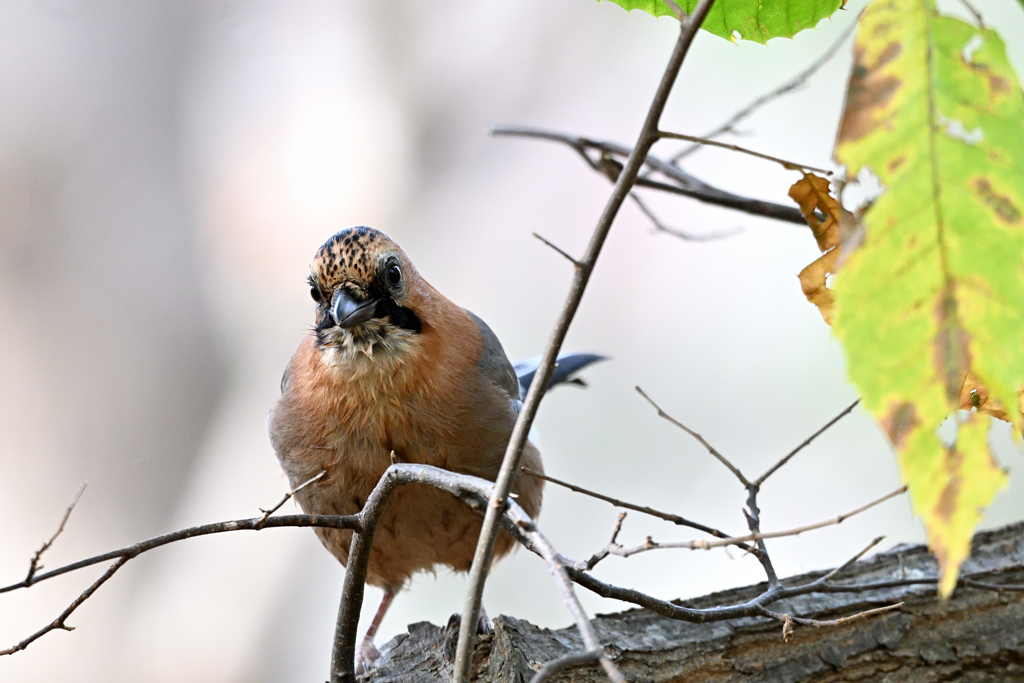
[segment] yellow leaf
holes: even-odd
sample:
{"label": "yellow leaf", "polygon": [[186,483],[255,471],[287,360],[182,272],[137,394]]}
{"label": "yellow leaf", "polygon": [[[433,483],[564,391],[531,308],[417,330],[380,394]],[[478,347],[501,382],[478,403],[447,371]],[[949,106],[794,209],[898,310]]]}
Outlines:
{"label": "yellow leaf", "polygon": [[[1007,476],[994,460],[988,447],[987,436],[992,417],[973,413],[967,421],[959,425],[956,444],[946,448],[939,442],[934,429],[911,429],[900,457],[901,474],[906,481],[912,482],[911,495],[914,508],[923,518],[927,531],[929,547],[938,560],[940,573],[939,594],[947,598],[956,586],[960,566],[969,553],[973,530],[982,517],[982,511],[1007,481]],[[937,451],[941,457],[933,457]]]}
{"label": "yellow leaf", "polygon": [[[832,283],[834,331],[846,350],[849,375],[861,394],[863,403],[887,432],[897,452],[900,469],[941,567],[940,593],[947,596],[956,584],[960,564],[968,554],[972,530],[1006,477],[992,459],[985,438],[993,414],[1021,424],[1020,393],[1024,380],[1024,165],[1024,97],[999,35],[938,14],[933,0],[873,0],[860,19],[846,105],[834,154],[852,179],[868,168],[885,190],[863,215],[863,244],[839,257]],[[937,426],[963,406],[980,411],[959,428],[956,442],[946,448],[936,435]]]}

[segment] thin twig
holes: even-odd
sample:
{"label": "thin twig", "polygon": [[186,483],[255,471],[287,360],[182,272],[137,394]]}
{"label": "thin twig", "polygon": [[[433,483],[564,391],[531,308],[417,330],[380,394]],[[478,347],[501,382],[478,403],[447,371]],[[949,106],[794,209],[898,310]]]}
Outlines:
{"label": "thin twig", "polygon": [[[793,78],[772,91],[759,97],[732,116],[727,121],[703,136],[705,138],[714,138],[725,133],[734,131],[735,125],[752,114],[758,109],[781,96],[799,88],[835,55],[859,24],[859,18],[851,22],[829,49],[825,52],[806,69]],[[700,145],[693,145],[681,151],[671,159],[671,163],[676,164],[683,158],[700,148]]]}
{"label": "thin twig", "polygon": [[975,21],[978,29],[984,30],[986,27],[981,14],[972,4],[969,0],[960,0],[961,3],[970,14],[971,14]]}
{"label": "thin twig", "polygon": [[71,631],[75,628],[66,625],[66,619],[105,582],[131,558],[121,557],[111,564],[101,577],[92,584],[77,598],[52,622],[12,647],[5,650],[0,651],[0,656],[13,654],[25,649],[33,642],[47,633],[56,630],[62,630]]}
{"label": "thin twig", "polygon": [[969,578],[964,578],[960,581],[966,586],[988,590],[998,592],[1024,592],[1024,584],[999,584],[988,582],[977,581]]}
{"label": "thin twig", "polygon": [[580,268],[580,262],[563,250],[536,232],[531,235],[540,241],[560,255],[571,262],[575,268]]}
{"label": "thin twig", "polygon": [[736,467],[709,443],[699,434],[677,420],[667,413],[637,385],[635,389],[657,412],[659,416],[681,429],[691,436],[704,446],[709,452],[713,456],[729,469],[746,488],[750,483],[737,467]]}
{"label": "thin twig", "polygon": [[859,612],[849,616],[831,620],[819,620],[792,616],[788,614],[782,614],[763,609],[760,614],[776,620],[783,624],[792,623],[819,628],[828,627],[837,627],[896,610],[904,606],[904,601],[893,604]]}
{"label": "thin twig", "polygon": [[768,580],[769,588],[779,586],[780,582],[769,555],[760,528],[760,512],[757,502],[757,496],[759,492],[759,485],[747,483],[746,487],[748,492],[747,507],[743,512],[748,523],[748,527],[758,548],[761,552],[757,558],[764,570]]}
{"label": "thin twig", "polygon": [[[601,596],[619,600],[642,607],[669,618],[695,623],[713,622],[741,617],[762,616],[766,606],[784,599],[810,594],[862,593],[900,587],[936,585],[939,577],[906,578],[849,584],[825,583],[836,574],[835,570],[805,584],[791,587],[775,585],[746,602],[704,609],[692,608],[598,580],[578,568],[579,563],[562,555],[547,553],[548,562],[560,581],[566,578]],[[373,503],[400,483],[421,483],[448,491],[478,511],[486,507],[493,484],[486,480],[421,465],[398,464],[389,469],[378,484],[360,515],[350,516],[284,515],[267,519],[264,528],[317,526],[358,532],[364,528],[364,522],[381,513],[382,505]],[[117,561],[107,570],[110,574],[129,560],[147,551],[173,542],[215,533],[256,529],[259,517],[199,526],[180,530],[36,575],[31,585],[86,567],[111,560]],[[502,518],[502,529],[528,550],[544,557],[534,524],[515,502],[511,502]],[[1020,565],[1014,565],[970,573],[960,576],[959,586],[992,591],[1021,591],[1024,586],[977,581],[979,577],[1020,569]],[[98,581],[65,611],[64,617],[92,595],[103,581]],[[359,599],[344,603],[358,615],[362,595],[360,590]],[[0,593],[30,586],[25,580],[1,589]],[[350,555],[348,572],[356,572],[356,557]],[[355,623],[351,626],[352,652],[354,656]],[[588,622],[580,625],[582,631],[591,627]],[[369,547],[360,552],[368,555]]]}
{"label": "thin twig", "polygon": [[[529,476],[536,477],[578,493],[606,502],[612,505],[652,516],[672,523],[681,526],[692,528],[718,538],[731,538],[732,536],[720,530],[687,519],[675,514],[663,512],[652,508],[631,503],[598,493],[535,471],[525,467],[521,467],[521,471]],[[758,549],[739,543],[734,543],[747,552],[756,553]]]}
{"label": "thin twig", "polygon": [[0,588],[0,594],[27,587],[52,578],[93,565],[124,557],[130,559],[150,550],[182,540],[213,534],[237,531],[290,527],[316,527],[357,530],[360,526],[359,515],[345,516],[323,515],[282,515],[268,519],[258,528],[261,518],[240,519],[185,528],[112,551],[81,560],[34,576],[31,582],[25,580]]}
{"label": "thin twig", "polygon": [[665,4],[669,6],[670,10],[672,11],[675,16],[681,23],[687,21],[687,16],[685,12],[682,7],[672,0],[664,0]]}
{"label": "thin twig", "polygon": [[703,137],[692,136],[683,134],[663,131],[661,137],[667,139],[674,139],[687,141],[702,145],[717,147],[778,163],[788,170],[804,170],[817,172],[826,175],[833,175],[832,171],[782,159],[732,144],[720,142]]}
{"label": "thin twig", "polygon": [[759,486],[768,478],[804,448],[848,414],[860,403],[860,399],[857,399],[822,427],[782,458],[753,483]]}
{"label": "thin twig", "polygon": [[631,192],[630,196],[641,210],[652,223],[657,230],[681,239],[685,241],[702,242],[708,242],[723,239],[737,235],[743,232],[742,228],[726,232],[712,233],[701,235],[689,233],[676,229],[664,225],[648,206],[641,199],[639,195],[635,192]]}
{"label": "thin twig", "polygon": [[906,492],[908,486],[904,485],[889,493],[851,511],[826,520],[782,531],[762,533],[752,533],[742,537],[699,541],[708,548],[720,547],[726,545],[734,545],[738,542],[744,542],[755,541],[800,535],[805,532],[840,524],[847,519],[874,507],[890,499]]}
{"label": "thin twig", "polygon": [[593,569],[598,563],[604,559],[617,548],[621,548],[617,542],[617,538],[621,530],[622,524],[628,513],[623,512],[618,515],[616,522],[613,527],[613,531],[609,542],[604,548],[596,553],[579,567],[588,571]]}
{"label": "thin twig", "polygon": [[617,179],[574,276],[562,310],[544,350],[541,361],[512,431],[484,518],[470,570],[468,589],[462,612],[460,631],[452,677],[453,683],[469,683],[475,632],[473,625],[479,612],[484,585],[491,563],[501,517],[520,466],[523,452],[531,426],[554,371],[558,354],[583,295],[599,255],[616,216],[637,178],[651,148],[656,142],[660,119],[681,66],[695,35],[715,0],[700,0],[691,17],[681,25],[680,34],[653,99],[636,144]]}
{"label": "thin twig", "polygon": [[86,487],[88,483],[83,483],[80,487],[65,511],[60,523],[53,535],[36,551],[30,561],[30,566],[25,581],[26,586],[31,585],[37,571],[42,568],[40,561],[41,557],[53,544],[57,538],[63,531],[70,516]]}
{"label": "thin twig", "polygon": [[561,557],[554,549],[543,535],[534,528],[530,531],[531,539],[541,555],[548,563],[549,568],[554,576],[564,603],[572,614],[579,630],[583,641],[588,651],[597,653],[602,667],[610,680],[614,683],[626,683],[625,679],[614,664],[601,647],[594,629],[577,598],[570,579],[561,561]]}
{"label": "thin twig", "polygon": [[601,653],[596,651],[588,651],[590,652],[576,653],[565,655],[557,659],[546,662],[529,681],[529,683],[544,683],[555,674],[567,668],[592,664],[598,661]]}
{"label": "thin twig", "polygon": [[828,581],[851,566],[860,559],[868,552],[883,540],[886,536],[879,536],[874,539],[863,549],[847,561],[842,565],[832,570],[826,574],[820,579],[823,583]]}
{"label": "thin twig", "polygon": [[[686,541],[675,541],[657,542],[648,537],[644,543],[628,548],[616,545],[613,539],[607,554],[625,557],[652,550],[670,549],[705,550],[748,542],[795,536],[811,531],[840,524],[847,519],[874,507],[906,491],[906,485],[850,512],[818,522],[786,530],[771,532],[752,533],[744,536],[711,540],[701,539]],[[823,582],[847,568],[883,540],[883,535],[874,540],[857,555],[821,579]]]}
{"label": "thin twig", "polygon": [[[752,215],[775,219],[807,228],[806,220],[796,206],[779,204],[750,198],[725,191],[704,182],[665,160],[648,153],[643,161],[649,171],[664,175],[672,183],[660,182],[647,177],[639,177],[633,182],[634,187],[643,187],[685,196],[709,204],[732,209]],[[570,146],[594,170],[614,180],[621,171],[617,160],[614,164],[609,162],[610,154],[627,159],[633,149],[612,142],[532,128],[513,126],[492,128],[491,133],[496,136],[510,136],[555,141]],[[596,159],[588,157],[587,150],[596,150],[599,154]]]}
{"label": "thin twig", "polygon": [[326,475],[326,470],[322,470],[320,473],[309,479],[287,493],[283,497],[276,505],[271,508],[266,510],[262,508],[259,509],[264,513],[257,524],[256,529],[262,528],[267,519],[275,512],[283,506],[294,494],[320,479]]}

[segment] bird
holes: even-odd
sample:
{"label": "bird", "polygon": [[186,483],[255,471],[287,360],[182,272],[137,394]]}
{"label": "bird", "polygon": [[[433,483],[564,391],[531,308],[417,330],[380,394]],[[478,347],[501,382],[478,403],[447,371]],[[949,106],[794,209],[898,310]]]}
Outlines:
{"label": "bird", "polygon": [[[268,435],[298,504],[307,514],[350,515],[360,512],[369,494],[393,461],[425,464],[494,481],[522,403],[537,368],[537,358],[513,366],[494,332],[478,316],[448,300],[421,276],[403,249],[385,233],[364,225],[339,230],[315,252],[307,282],[315,305],[315,323],[302,340],[282,376],[280,396],[268,415]],[[383,589],[385,595],[356,653],[363,671],[378,657],[372,640],[392,600],[414,574],[444,565],[456,571],[469,571],[483,517],[449,493],[421,484],[399,487],[380,520],[369,559],[365,583]],[[512,491],[519,505],[535,520],[541,509],[543,479],[519,476]],[[551,384],[580,383],[572,374],[603,357],[592,354],[562,354]],[[315,528],[319,540],[343,565],[347,564],[351,530]],[[542,474],[541,455],[532,441],[525,443],[522,465]],[[509,554],[514,541],[503,532],[496,541],[494,559]]]}

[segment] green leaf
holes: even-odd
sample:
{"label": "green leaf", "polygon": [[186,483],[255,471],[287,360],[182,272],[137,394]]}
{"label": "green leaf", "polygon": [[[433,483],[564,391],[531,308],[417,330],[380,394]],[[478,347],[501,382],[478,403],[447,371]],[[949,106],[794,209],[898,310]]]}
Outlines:
{"label": "green leaf", "polygon": [[[743,39],[765,44],[768,39],[778,37],[791,37],[802,30],[815,27],[820,20],[830,16],[844,4],[843,0],[717,0],[701,27],[714,34],[730,40],[735,40],[734,31]],[[676,16],[663,0],[609,0],[629,11],[638,9],[655,16]],[[685,12],[692,13],[699,0],[682,0],[677,3]]]}
{"label": "green leaf", "polygon": [[915,512],[924,519],[932,550],[943,563],[942,594],[952,591],[980,507],[987,505],[1006,477],[988,456],[981,419],[964,429],[953,449],[945,449],[934,434],[937,426],[960,405],[961,390],[970,373],[1019,426],[1021,417],[1016,394],[1024,383],[1024,101],[998,35],[937,14],[932,0],[874,0],[865,11],[858,32],[855,61],[835,154],[851,179],[868,167],[886,190],[864,216],[864,235],[861,247],[841,256],[846,261],[834,278],[834,330],[846,349],[849,375],[898,450],[902,473],[910,486]]}
{"label": "green leaf", "polygon": [[917,429],[909,436],[900,458],[901,476],[912,485],[911,496],[914,509],[925,520],[929,544],[939,563],[940,575],[939,593],[947,597],[956,585],[959,565],[968,557],[973,530],[982,517],[981,512],[1005,484],[1008,478],[992,457],[987,442],[987,434],[992,418],[986,414],[971,414],[967,422],[959,425],[956,444],[948,448],[943,446],[932,429]]}

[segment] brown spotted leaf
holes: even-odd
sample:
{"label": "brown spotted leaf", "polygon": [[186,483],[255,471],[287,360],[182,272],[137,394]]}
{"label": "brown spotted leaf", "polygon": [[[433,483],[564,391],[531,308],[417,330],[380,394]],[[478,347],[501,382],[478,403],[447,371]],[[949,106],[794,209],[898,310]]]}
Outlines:
{"label": "brown spotted leaf", "polygon": [[[982,515],[983,510],[1006,482],[1007,476],[994,460],[988,446],[987,437],[991,416],[975,413],[965,423],[958,425],[956,444],[946,447],[940,442],[934,430],[908,429],[904,434],[900,463],[901,474],[905,480],[912,483],[911,494],[914,509],[926,519],[929,544],[939,563],[940,577],[939,593],[948,596],[956,585],[959,567],[969,553],[971,536]],[[951,538],[965,542],[950,542]]]}
{"label": "brown spotted leaf", "polygon": [[943,566],[941,593],[952,589],[980,509],[987,505],[1006,477],[991,461],[983,435],[990,418],[979,415],[960,429],[957,443],[946,449],[935,436],[936,428],[952,412],[965,405],[991,415],[999,414],[1022,426],[1018,397],[1024,378],[1024,99],[999,35],[938,14],[932,0],[874,0],[860,21],[846,105],[834,155],[853,179],[866,168],[876,175],[885,191],[863,215],[862,245],[841,258],[842,269],[833,277],[833,329],[846,349],[849,375],[862,394],[863,403],[886,430],[898,452],[902,473],[910,487],[915,511],[927,526],[930,545]]}

